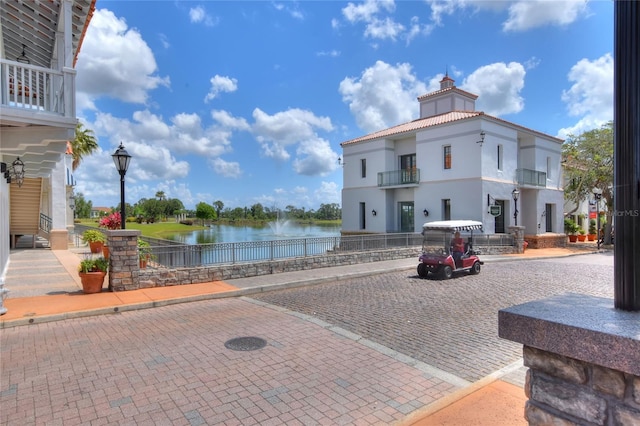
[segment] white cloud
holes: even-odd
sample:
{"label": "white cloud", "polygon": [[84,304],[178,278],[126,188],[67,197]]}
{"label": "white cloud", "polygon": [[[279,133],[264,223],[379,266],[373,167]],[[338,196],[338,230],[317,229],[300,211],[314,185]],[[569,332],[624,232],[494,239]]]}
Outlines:
{"label": "white cloud", "polygon": [[343,16],[351,23],[358,22],[371,22],[375,15],[384,10],[391,12],[396,8],[393,0],[365,0],[365,2],[357,4],[349,3],[346,7],[342,9]]}
{"label": "white cloud", "polygon": [[262,148],[263,155],[281,161],[289,160],[290,156],[286,149],[288,146],[310,140],[314,140],[318,138],[316,130],[332,131],[333,127],[331,121],[328,117],[319,117],[309,111],[298,109],[291,109],[271,115],[269,115],[258,108],[252,112],[255,122],[252,127],[252,131]]}
{"label": "white cloud", "polygon": [[319,188],[315,190],[313,195],[317,205],[324,204],[341,204],[341,188],[336,182],[330,182],[322,181]]}
{"label": "white cloud", "polygon": [[359,127],[367,132],[371,132],[409,121],[417,117],[419,112],[416,98],[428,91],[425,84],[417,79],[413,73],[410,65],[406,63],[393,66],[378,60],[373,66],[364,70],[359,78],[346,78],[339,84],[339,92],[342,96],[344,102],[348,104],[351,112],[354,116]]}
{"label": "white cloud", "polygon": [[478,95],[477,108],[491,115],[500,115],[520,112],[524,107],[524,99],[519,95],[524,86],[524,80],[526,73],[524,66],[516,62],[512,62],[508,64],[502,63],[496,63],[480,67],[466,78],[460,88]]}
{"label": "white cloud", "polygon": [[384,19],[374,19],[368,24],[364,34],[369,37],[380,39],[390,39],[395,41],[399,36],[400,34],[404,32],[405,28],[402,24],[397,23],[388,17]]}
{"label": "white cloud", "polygon": [[325,56],[336,57],[340,56],[341,52],[338,50],[332,49],[334,50],[326,51],[320,51],[315,54],[320,57]]}
{"label": "white cloud", "polygon": [[575,125],[568,128],[564,128],[559,131],[559,137],[565,138],[570,134],[577,135],[583,132],[600,126],[613,119],[613,99],[614,95],[613,78],[614,66],[611,54],[606,54],[595,60],[582,59],[572,67],[568,75],[568,80],[573,83],[570,89],[563,91],[562,100],[566,103],[570,116],[581,117]]}
{"label": "white cloud", "polygon": [[586,1],[582,0],[525,0],[515,2],[509,6],[509,17],[503,24],[503,31],[524,31],[543,26],[550,25],[564,26],[573,23],[581,16],[586,14],[588,10]]}
{"label": "white cloud", "polygon": [[153,53],[136,29],[128,29],[125,19],[118,19],[112,12],[106,9],[98,9],[94,14],[84,39],[77,67],[78,72],[77,76],[78,106],[80,110],[84,108],[95,109],[94,100],[102,96],[112,97],[126,102],[143,104],[147,102],[150,91],[162,86],[168,87],[170,83],[169,78],[156,76],[157,66]]}
{"label": "white cloud", "polygon": [[197,6],[190,9],[189,12],[190,21],[194,23],[202,23],[207,26],[213,26],[218,23],[218,19],[208,14],[205,9],[201,6]]}
{"label": "white cloud", "polygon": [[208,93],[204,99],[205,103],[216,98],[220,92],[225,92],[229,93],[236,91],[238,87],[236,78],[231,78],[224,76],[216,75],[210,79],[211,87]]}
{"label": "white cloud", "polygon": [[333,171],[338,167],[337,162],[338,154],[332,150],[328,141],[319,138],[317,139],[312,139],[301,142],[298,147],[296,153],[298,157],[294,160],[293,165],[295,171],[299,174],[309,176],[323,176]]}
{"label": "white cloud", "polygon": [[215,172],[217,174],[225,177],[236,178],[241,177],[242,173],[239,163],[235,162],[228,162],[218,157],[210,160],[209,163]]}

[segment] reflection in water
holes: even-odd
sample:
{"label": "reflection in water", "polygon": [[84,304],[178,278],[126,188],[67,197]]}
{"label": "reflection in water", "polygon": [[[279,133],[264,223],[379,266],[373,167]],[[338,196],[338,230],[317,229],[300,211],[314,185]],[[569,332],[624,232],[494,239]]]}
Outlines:
{"label": "reflection in water", "polygon": [[340,225],[334,225],[327,226],[306,224],[298,224],[294,222],[280,221],[273,224],[278,225],[276,229],[272,229],[271,223],[261,226],[251,226],[213,225],[207,229],[188,232],[177,233],[165,236],[164,238],[187,244],[201,244],[235,242],[264,241],[271,240],[300,238],[323,237],[331,237],[340,236]]}

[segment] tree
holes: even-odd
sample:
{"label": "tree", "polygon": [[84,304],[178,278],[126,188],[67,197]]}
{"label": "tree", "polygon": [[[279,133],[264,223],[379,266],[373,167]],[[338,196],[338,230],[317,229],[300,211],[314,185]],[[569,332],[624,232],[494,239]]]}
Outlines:
{"label": "tree", "polygon": [[91,213],[92,207],[92,201],[85,200],[83,193],[76,193],[75,196],[75,217],[80,218],[89,218]]}
{"label": "tree", "polygon": [[156,198],[160,201],[162,201],[166,199],[166,195],[165,195],[164,191],[157,191],[155,195]]}
{"label": "tree", "polygon": [[218,200],[214,202],[213,205],[216,210],[218,220],[221,216],[221,211],[222,211],[224,207],[224,203],[222,201]]}
{"label": "tree", "polygon": [[215,209],[211,205],[201,202],[196,205],[196,217],[202,220],[203,227],[205,220],[210,220],[215,218]]}
{"label": "tree", "polygon": [[316,218],[323,220],[336,220],[341,218],[341,210],[338,204],[334,203],[329,204],[321,204],[316,214]]}
{"label": "tree", "polygon": [[83,129],[83,123],[78,122],[76,126],[75,135],[74,139],[71,143],[72,153],[72,170],[75,171],[82,161],[83,157],[90,155],[97,150],[99,146],[92,130],[88,129]]}
{"label": "tree", "polygon": [[564,189],[566,199],[572,202],[575,206],[573,210],[567,213],[573,214],[578,208],[582,201],[591,198],[594,188],[600,191],[607,207],[606,232],[605,239],[608,240],[613,209],[614,144],[613,143],[613,122],[611,121],[597,129],[589,130],[578,136],[571,135],[565,142],[562,147],[565,177],[567,183]]}

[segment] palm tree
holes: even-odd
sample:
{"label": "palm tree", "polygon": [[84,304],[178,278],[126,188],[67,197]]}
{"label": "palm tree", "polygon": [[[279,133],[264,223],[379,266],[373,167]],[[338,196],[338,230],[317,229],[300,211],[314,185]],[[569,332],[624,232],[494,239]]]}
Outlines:
{"label": "palm tree", "polygon": [[155,195],[156,199],[157,197],[160,202],[166,198],[164,191],[157,191]]}
{"label": "palm tree", "polygon": [[83,129],[83,123],[78,122],[76,126],[75,137],[71,143],[73,163],[72,164],[72,170],[75,171],[80,164],[83,157],[90,155],[97,150],[99,146],[95,137],[91,129]]}
{"label": "palm tree", "polygon": [[220,215],[223,208],[224,208],[224,204],[222,201],[218,200],[214,202],[213,205],[216,210],[218,220],[219,218],[220,220]]}

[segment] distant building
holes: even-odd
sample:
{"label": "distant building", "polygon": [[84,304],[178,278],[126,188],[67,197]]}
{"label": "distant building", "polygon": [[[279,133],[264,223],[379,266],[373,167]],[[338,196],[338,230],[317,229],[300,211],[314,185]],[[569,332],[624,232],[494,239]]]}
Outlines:
{"label": "distant building", "polygon": [[563,234],[563,198],[561,164],[561,139],[486,114],[475,110],[476,95],[457,88],[447,74],[442,80],[440,90],[418,97],[421,118],[341,143],[343,153],[342,230],[346,233],[377,232],[420,232],[424,222],[436,220],[465,219],[482,221],[486,234],[507,233],[509,225],[516,225],[514,191],[517,190],[517,225],[525,226],[525,236],[549,233]]}
{"label": "distant building", "polygon": [[94,207],[91,209],[90,216],[92,218],[100,218],[110,214],[112,211],[112,209],[107,207]]}

